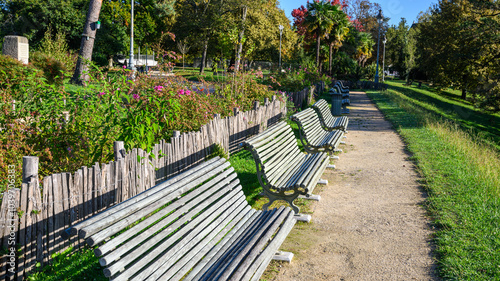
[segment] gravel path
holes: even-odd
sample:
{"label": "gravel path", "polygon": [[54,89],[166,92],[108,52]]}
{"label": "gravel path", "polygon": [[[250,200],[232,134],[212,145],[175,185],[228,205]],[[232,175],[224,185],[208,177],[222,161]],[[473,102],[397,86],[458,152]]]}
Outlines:
{"label": "gravel path", "polygon": [[364,92],[351,92],[351,109],[346,145],[340,145],[344,151],[336,162],[337,170],[326,171],[323,177],[329,180],[329,185],[320,190],[321,201],[312,203],[312,224],[297,224],[281,248],[293,251],[295,256],[291,264],[277,265],[278,272],[274,280],[426,280],[438,280],[434,275],[435,263],[431,255],[431,230],[422,205],[426,197],[418,183],[418,176],[401,139]]}

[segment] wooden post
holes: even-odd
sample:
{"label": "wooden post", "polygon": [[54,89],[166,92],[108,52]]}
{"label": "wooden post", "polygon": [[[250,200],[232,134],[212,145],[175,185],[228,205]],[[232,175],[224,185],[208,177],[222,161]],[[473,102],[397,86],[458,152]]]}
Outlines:
{"label": "wooden post", "polygon": [[180,136],[180,131],[173,131],[173,137],[175,138],[179,138]]}
{"label": "wooden post", "polygon": [[69,111],[63,111],[62,114],[63,114],[65,123],[68,123],[69,121]]}
{"label": "wooden post", "polygon": [[259,101],[254,101],[253,108],[253,110],[257,110],[259,107]]}
{"label": "wooden post", "polygon": [[12,110],[15,111],[16,109],[16,102],[14,99],[12,102]]}
{"label": "wooden post", "polygon": [[264,101],[265,106],[268,106],[269,104],[269,98],[265,98]]}
{"label": "wooden post", "polygon": [[125,153],[124,142],[122,141],[115,141],[114,144],[114,158],[116,162],[118,159],[122,159],[125,157]]}
{"label": "wooden post", "polygon": [[22,178],[22,182],[25,183],[29,183],[30,179],[30,178],[35,177],[39,176],[38,175],[39,158],[35,156],[24,156],[23,159]]}
{"label": "wooden post", "polygon": [[239,108],[235,108],[237,107],[233,108],[233,112],[234,116],[238,115],[239,111]]}
{"label": "wooden post", "polygon": [[273,95],[272,98],[273,103],[276,99],[276,95]]}
{"label": "wooden post", "polygon": [[216,113],[215,115],[214,113],[214,118],[221,118],[221,115]]}

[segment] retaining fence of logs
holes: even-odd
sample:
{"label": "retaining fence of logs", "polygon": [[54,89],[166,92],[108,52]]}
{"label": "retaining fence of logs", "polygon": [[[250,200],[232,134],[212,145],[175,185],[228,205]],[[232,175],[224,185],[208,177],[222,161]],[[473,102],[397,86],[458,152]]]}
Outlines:
{"label": "retaining fence of logs", "polygon": [[115,160],[108,163],[97,163],[90,167],[83,167],[73,173],[60,173],[44,177],[41,183],[38,178],[38,157],[23,157],[23,182],[21,188],[12,188],[3,194],[0,210],[0,244],[5,249],[0,260],[0,280],[22,280],[25,275],[33,270],[37,264],[44,266],[50,262],[52,254],[63,251],[71,246],[77,249],[83,245],[83,241],[75,237],[69,240],[63,240],[60,235],[62,230],[123,201],[201,162],[214,151],[214,146],[218,145],[231,154],[239,149],[239,143],[251,136],[257,134],[286,116],[286,105],[274,96],[272,101],[266,100],[262,107],[255,101],[253,110],[241,112],[235,107],[233,116],[222,118],[218,115],[198,131],[185,133],[175,132],[169,144],[163,140],[154,146],[150,154],[141,149],[124,150],[123,142],[115,142]]}

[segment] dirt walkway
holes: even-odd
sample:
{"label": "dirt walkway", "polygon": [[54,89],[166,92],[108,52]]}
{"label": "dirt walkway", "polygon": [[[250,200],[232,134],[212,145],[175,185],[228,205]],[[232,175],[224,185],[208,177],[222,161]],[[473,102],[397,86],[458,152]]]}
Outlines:
{"label": "dirt walkway", "polygon": [[329,179],[329,185],[320,190],[321,201],[312,203],[312,223],[308,225],[301,224],[297,225],[281,248],[295,252],[295,257],[291,264],[277,265],[279,272],[275,280],[414,280],[438,280],[434,275],[435,264],[431,256],[430,234],[432,234],[424,211],[421,205],[425,198],[417,182],[418,178],[413,165],[408,159],[403,142],[364,92],[351,92],[351,109],[346,145],[340,146],[344,151],[336,162],[337,169],[325,172],[323,178]]}

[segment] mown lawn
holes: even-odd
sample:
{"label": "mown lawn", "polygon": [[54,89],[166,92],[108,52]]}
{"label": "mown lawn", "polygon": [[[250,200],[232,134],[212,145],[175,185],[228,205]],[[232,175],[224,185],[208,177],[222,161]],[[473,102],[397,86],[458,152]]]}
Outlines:
{"label": "mown lawn", "polygon": [[390,88],[385,92],[368,91],[369,96],[393,124],[405,141],[423,179],[422,184],[428,193],[426,206],[436,232],[433,238],[438,266],[439,275],[448,280],[500,280],[500,195],[499,124],[489,120],[498,120],[498,115],[491,115],[477,111],[470,105],[454,98],[454,92],[442,94],[428,90],[405,87],[398,82],[389,82]]}

